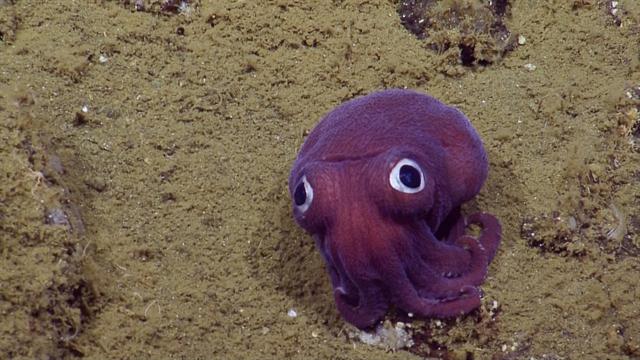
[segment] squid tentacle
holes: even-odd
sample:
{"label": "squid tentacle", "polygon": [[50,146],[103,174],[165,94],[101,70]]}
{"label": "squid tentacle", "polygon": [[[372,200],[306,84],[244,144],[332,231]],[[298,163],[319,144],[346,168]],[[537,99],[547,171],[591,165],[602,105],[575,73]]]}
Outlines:
{"label": "squid tentacle", "polygon": [[496,217],[487,213],[474,213],[467,218],[467,224],[474,224],[482,227],[482,231],[478,239],[487,252],[488,257],[487,260],[487,264],[491,262],[495,256],[501,240],[501,227],[500,223]]}
{"label": "squid tentacle", "polygon": [[403,269],[399,268],[394,268],[386,272],[384,281],[389,285],[389,291],[395,304],[400,308],[406,311],[422,317],[452,317],[461,315],[467,313],[480,306],[480,292],[478,288],[472,285],[461,286],[457,294],[449,294],[445,297],[437,298],[421,296],[417,289]]}
{"label": "squid tentacle", "polygon": [[486,263],[487,255],[485,250],[477,240],[469,236],[464,236],[458,241],[465,246],[470,254],[470,260],[467,270],[460,276],[451,278],[443,276],[432,269],[430,265],[419,258],[414,259],[415,263],[406,269],[408,276],[418,289],[421,296],[438,298],[456,296],[464,286],[476,286],[481,284],[486,276],[487,270]]}
{"label": "squid tentacle", "polygon": [[357,284],[358,291],[357,304],[351,304],[347,296],[348,294],[344,293],[342,288],[334,288],[334,297],[337,308],[343,317],[350,323],[359,328],[366,328],[372,326],[384,316],[388,309],[389,305],[380,285],[370,282],[366,282]]}

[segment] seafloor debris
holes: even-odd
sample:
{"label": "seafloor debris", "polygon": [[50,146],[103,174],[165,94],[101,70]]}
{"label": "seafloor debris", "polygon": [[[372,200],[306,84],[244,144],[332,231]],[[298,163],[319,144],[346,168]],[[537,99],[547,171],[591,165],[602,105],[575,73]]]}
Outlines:
{"label": "seafloor debris", "polygon": [[185,0],[164,0],[161,6],[161,11],[176,13],[183,12],[187,11],[187,9],[189,5],[189,1]]}
{"label": "seafloor debris", "polygon": [[521,226],[521,237],[526,240],[529,246],[539,248],[540,251],[578,257],[590,254],[606,253],[617,257],[640,256],[640,247],[633,239],[631,233],[636,231],[632,220],[631,225],[627,220],[627,216],[617,204],[612,203],[607,207],[595,207],[575,215],[564,214],[556,210],[550,214],[543,214],[536,216],[528,216],[523,219]]}
{"label": "seafloor debris", "polygon": [[348,336],[352,339],[357,339],[366,344],[381,347],[389,351],[396,351],[403,348],[408,348],[414,345],[410,326],[402,322],[397,322],[394,327],[390,321],[386,321],[382,324],[377,326],[372,332],[368,332],[356,329],[348,332]]}
{"label": "seafloor debris", "polygon": [[608,14],[612,17],[613,21],[616,26],[621,26],[622,24],[622,18],[621,13],[622,13],[619,6],[619,1],[613,0],[606,0],[605,4]]}
{"label": "seafloor debris", "polygon": [[509,0],[402,0],[398,8],[399,15],[404,26],[420,39],[424,39],[430,48],[440,53],[455,52],[460,63],[466,66],[481,65],[486,65],[497,61],[507,52],[515,48],[518,44],[518,36],[511,33],[503,21],[508,14],[509,8]]}
{"label": "seafloor debris", "polygon": [[41,110],[33,91],[3,87],[0,97],[0,107],[4,115],[0,132],[5,143],[0,161],[0,166],[3,170],[3,180],[0,189],[0,228],[5,277],[9,282],[3,283],[3,295],[11,299],[11,307],[4,307],[5,318],[18,320],[7,323],[9,331],[17,337],[18,344],[1,353],[20,356],[26,348],[32,358],[71,358],[84,356],[87,350],[82,336],[104,303],[99,287],[101,281],[92,258],[93,246],[85,234],[79,208],[73,204],[80,192],[74,192],[76,182],[65,169],[61,158],[55,154],[53,137],[48,131],[51,121],[47,116],[35,116]]}
{"label": "seafloor debris", "polygon": [[161,12],[173,14],[186,13],[190,12],[190,5],[191,5],[189,0],[173,0],[151,1],[151,3],[147,3],[143,0],[123,0],[123,4],[126,6],[130,6],[132,5],[135,11],[148,12],[157,12],[159,6],[160,13]]}
{"label": "seafloor debris", "polygon": [[[77,236],[82,236],[84,233],[84,226],[77,206],[72,202],[69,189],[66,185],[62,177],[65,172],[59,157],[48,150],[49,146],[45,144],[46,142],[36,138],[23,142],[23,149],[27,152],[30,167],[28,171],[32,174],[34,185],[32,190],[32,194],[41,198],[41,201],[44,206],[44,220],[45,224],[62,226]],[[40,187],[47,195],[41,194]],[[55,193],[55,197],[50,195]]]}
{"label": "seafloor debris", "polygon": [[635,151],[640,151],[640,85],[628,85],[625,89],[624,93],[626,97],[625,101],[621,105],[620,113],[618,115],[618,124],[621,135],[629,138],[629,143]]}
{"label": "seafloor debris", "polygon": [[521,237],[524,238],[529,246],[539,248],[545,252],[558,253],[577,256],[584,255],[586,248],[580,236],[580,228],[582,224],[579,224],[574,216],[562,216],[557,210],[550,215],[546,214],[542,214],[538,216],[528,216],[524,218],[521,224]]}

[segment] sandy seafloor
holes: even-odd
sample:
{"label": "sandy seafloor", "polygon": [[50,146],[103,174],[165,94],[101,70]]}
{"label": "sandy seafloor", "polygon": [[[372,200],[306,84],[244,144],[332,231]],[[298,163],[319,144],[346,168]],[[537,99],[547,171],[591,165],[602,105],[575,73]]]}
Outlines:
{"label": "sandy seafloor", "polygon": [[[435,357],[458,359],[640,359],[640,123],[640,4],[635,0],[604,1],[600,0],[513,0],[505,22],[512,33],[525,37],[519,46],[487,65],[460,66],[457,47],[438,52],[403,28],[392,0],[278,1],[198,1],[179,14],[161,13],[158,1],[147,1],[147,10],[139,13],[123,1],[0,0],[0,359],[412,359]],[[286,185],[289,168],[306,134],[326,111],[348,99],[390,86],[423,90],[464,111],[481,134],[490,158],[491,172],[482,193],[464,209],[494,213],[503,223],[503,241],[485,282],[482,308],[465,317],[446,321],[416,320],[409,324],[415,346],[397,350],[367,345],[348,336],[352,331],[337,314],[324,264],[310,237],[293,223]]]}

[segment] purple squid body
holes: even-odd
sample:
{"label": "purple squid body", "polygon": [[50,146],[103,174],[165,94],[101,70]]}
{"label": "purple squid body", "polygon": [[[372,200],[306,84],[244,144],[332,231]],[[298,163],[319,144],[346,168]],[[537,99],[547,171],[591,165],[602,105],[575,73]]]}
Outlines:
{"label": "purple squid body", "polygon": [[[488,167],[487,156],[477,132],[461,112],[425,94],[407,90],[385,90],[343,103],[324,117],[306,139],[293,166],[289,179],[294,215],[298,224],[314,236],[318,248],[324,257],[333,286],[336,305],[345,320],[361,329],[372,326],[382,318],[392,303],[397,309],[423,317],[452,317],[467,313],[480,305],[480,291],[478,287],[483,281],[500,242],[500,224],[496,218],[486,213],[478,213],[465,217],[460,214],[460,206],[478,193],[487,177]],[[479,236],[466,235],[468,224],[478,224],[482,229]]]}

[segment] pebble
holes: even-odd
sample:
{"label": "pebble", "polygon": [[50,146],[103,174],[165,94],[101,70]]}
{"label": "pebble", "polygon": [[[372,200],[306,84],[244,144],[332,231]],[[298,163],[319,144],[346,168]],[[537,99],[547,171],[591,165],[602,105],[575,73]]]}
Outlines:
{"label": "pebble", "polygon": [[526,43],[527,40],[525,36],[521,35],[519,35],[518,38],[518,44],[521,45],[527,44]]}

